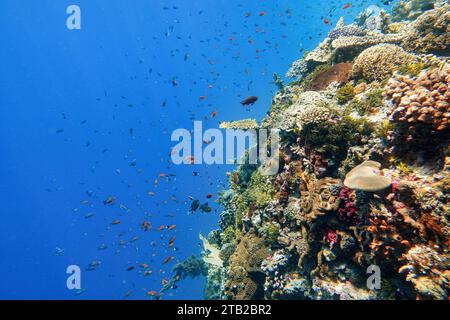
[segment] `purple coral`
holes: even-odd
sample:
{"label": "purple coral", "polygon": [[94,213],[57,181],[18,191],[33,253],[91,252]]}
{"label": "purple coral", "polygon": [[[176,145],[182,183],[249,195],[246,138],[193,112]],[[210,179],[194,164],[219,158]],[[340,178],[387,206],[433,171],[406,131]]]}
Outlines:
{"label": "purple coral", "polygon": [[358,222],[358,217],[355,204],[352,198],[352,192],[349,188],[345,187],[344,187],[340,190],[339,195],[340,200],[341,198],[341,204],[339,209],[338,210],[338,214],[340,219],[346,223],[351,224],[357,224]]}

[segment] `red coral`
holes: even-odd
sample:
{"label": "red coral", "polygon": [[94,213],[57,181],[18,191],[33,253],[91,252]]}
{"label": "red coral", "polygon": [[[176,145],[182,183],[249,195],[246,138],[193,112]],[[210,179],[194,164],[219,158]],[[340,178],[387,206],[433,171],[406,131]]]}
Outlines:
{"label": "red coral", "polygon": [[331,229],[328,229],[325,234],[324,238],[325,242],[326,242],[332,246],[333,245],[337,243],[338,243],[339,240],[338,235],[336,231]]}
{"label": "red coral", "polygon": [[356,211],[356,207],[353,200],[352,196],[352,192],[349,188],[345,187],[341,188],[341,189],[339,193],[339,197],[341,200],[341,204],[339,209],[338,210],[338,214],[341,220],[345,222],[346,223],[354,225],[358,223],[358,216]]}

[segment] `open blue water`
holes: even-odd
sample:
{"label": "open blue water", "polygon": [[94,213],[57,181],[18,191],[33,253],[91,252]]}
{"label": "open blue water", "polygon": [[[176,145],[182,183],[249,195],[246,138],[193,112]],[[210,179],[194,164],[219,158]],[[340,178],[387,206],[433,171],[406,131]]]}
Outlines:
{"label": "open blue water", "polygon": [[[218,127],[218,122],[252,117],[261,120],[267,111],[276,88],[272,76],[274,72],[283,77],[292,62],[316,46],[342,15],[349,21],[370,4],[384,5],[377,1],[352,1],[349,9],[342,8],[349,1],[260,0],[238,1],[221,0],[167,1],[145,0],[47,0],[31,1],[1,0],[0,5],[1,48],[0,53],[0,299],[123,299],[145,299],[147,291],[160,289],[162,279],[169,276],[173,264],[201,251],[198,236],[216,228],[220,209],[213,201],[226,182],[226,173],[232,166],[175,166],[170,162],[171,132],[177,128],[192,129],[192,120],[203,120],[204,129]],[[178,289],[165,292],[163,299],[199,299],[203,297],[204,279],[180,281]],[[66,267],[78,264],[82,271],[82,292],[77,293],[66,288]],[[66,8],[73,3],[81,8],[81,30],[68,30]],[[210,204],[213,212],[189,214],[190,196]],[[250,94],[260,98],[253,107],[245,109],[239,102]],[[138,227],[143,220],[151,221],[154,230],[145,232]],[[144,277],[139,267],[141,263],[147,263],[154,274]],[[86,271],[88,264],[93,260],[102,261],[95,271]],[[115,205],[106,206],[102,202],[111,194],[117,198]],[[160,225],[177,225],[173,231],[157,231]],[[167,248],[168,239],[176,235],[174,248]],[[167,256],[175,256],[172,262],[161,265]],[[206,194],[213,194],[213,199],[206,199]],[[121,224],[110,225],[117,218]]]}

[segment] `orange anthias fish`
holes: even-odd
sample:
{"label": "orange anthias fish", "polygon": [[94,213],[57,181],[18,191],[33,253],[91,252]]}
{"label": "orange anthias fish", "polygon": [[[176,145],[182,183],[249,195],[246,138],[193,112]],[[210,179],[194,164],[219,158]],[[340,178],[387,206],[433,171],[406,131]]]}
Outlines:
{"label": "orange anthias fish", "polygon": [[216,110],[215,112],[214,110],[211,114],[211,118],[214,118],[217,114]]}
{"label": "orange anthias fish", "polygon": [[199,99],[201,100],[205,100],[206,98],[206,96],[200,96]]}
{"label": "orange anthias fish", "polygon": [[147,294],[147,295],[151,296],[155,296],[159,295],[158,292],[157,292],[153,290],[152,291],[148,291]]}
{"label": "orange anthias fish", "polygon": [[259,11],[259,16],[265,16],[266,14],[266,12],[262,11],[260,13]]}
{"label": "orange anthias fish", "polygon": [[325,24],[329,24],[330,22],[331,21],[327,19],[323,19],[323,21]]}
{"label": "orange anthias fish", "polygon": [[344,5],[343,8],[344,10],[349,8],[351,5],[352,4],[348,3]]}
{"label": "orange anthias fish", "polygon": [[111,225],[116,225],[120,224],[120,220],[115,220],[111,222]]}
{"label": "orange anthias fish", "polygon": [[161,282],[163,286],[168,284],[168,282],[167,278],[163,278]]}
{"label": "orange anthias fish", "polygon": [[170,257],[165,258],[162,263],[162,264],[166,264],[172,261],[174,258],[173,256],[168,256]]}
{"label": "orange anthias fish", "polygon": [[165,226],[164,225],[160,225],[158,229],[160,231],[164,230],[165,228]]}
{"label": "orange anthias fish", "polygon": [[206,197],[207,198],[209,199],[213,197],[213,195],[211,194],[207,194]]}
{"label": "orange anthias fish", "polygon": [[174,229],[176,226],[177,225],[169,225],[171,226],[167,226],[167,230],[169,231]]}

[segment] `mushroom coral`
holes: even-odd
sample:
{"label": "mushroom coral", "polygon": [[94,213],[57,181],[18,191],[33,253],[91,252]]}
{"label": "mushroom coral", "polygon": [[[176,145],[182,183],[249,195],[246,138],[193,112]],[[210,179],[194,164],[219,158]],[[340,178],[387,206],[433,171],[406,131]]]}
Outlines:
{"label": "mushroom coral", "polygon": [[350,189],[366,191],[367,192],[375,192],[380,191],[385,189],[391,185],[391,179],[385,176],[380,175],[380,170],[381,164],[375,161],[369,160],[359,165],[350,171],[346,176],[344,181],[344,185]]}

